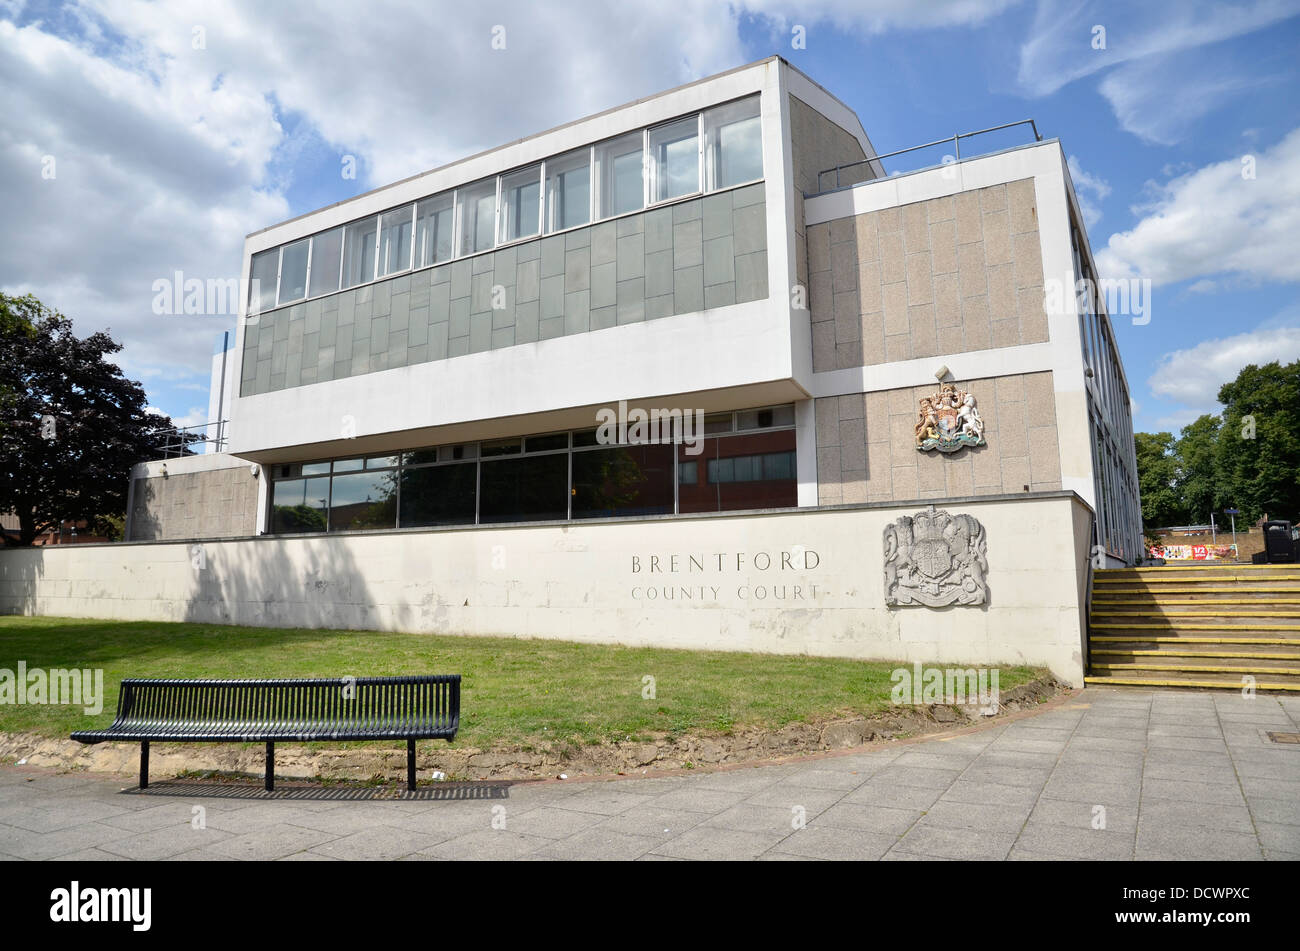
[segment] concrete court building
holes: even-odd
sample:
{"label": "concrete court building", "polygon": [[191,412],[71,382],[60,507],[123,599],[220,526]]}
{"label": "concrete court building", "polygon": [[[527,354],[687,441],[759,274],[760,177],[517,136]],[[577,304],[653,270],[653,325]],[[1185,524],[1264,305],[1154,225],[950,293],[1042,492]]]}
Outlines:
{"label": "concrete court building", "polygon": [[[228,451],[141,464],[132,474],[128,546],[48,553],[40,566],[0,560],[0,608],[43,613],[540,636],[599,641],[975,663],[1044,663],[1070,682],[1082,682],[1089,565],[1130,565],[1142,551],[1128,389],[1107,314],[1072,293],[1096,272],[1061,145],[1053,138],[891,176],[852,109],[776,56],[505,145],[256,232],[245,240],[244,277],[251,287],[233,349]],[[691,441],[644,438],[637,411],[703,424]],[[612,416],[634,426],[616,446],[596,426]]]}

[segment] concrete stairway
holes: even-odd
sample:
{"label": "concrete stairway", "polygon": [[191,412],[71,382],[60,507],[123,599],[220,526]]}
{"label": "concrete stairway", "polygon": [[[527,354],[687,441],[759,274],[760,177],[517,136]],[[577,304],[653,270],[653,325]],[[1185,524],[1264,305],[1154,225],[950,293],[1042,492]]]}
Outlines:
{"label": "concrete stairway", "polygon": [[1085,684],[1242,689],[1244,676],[1253,676],[1257,690],[1300,691],[1300,565],[1208,565],[1198,566],[1102,570],[1095,573],[1090,622],[1090,667]]}

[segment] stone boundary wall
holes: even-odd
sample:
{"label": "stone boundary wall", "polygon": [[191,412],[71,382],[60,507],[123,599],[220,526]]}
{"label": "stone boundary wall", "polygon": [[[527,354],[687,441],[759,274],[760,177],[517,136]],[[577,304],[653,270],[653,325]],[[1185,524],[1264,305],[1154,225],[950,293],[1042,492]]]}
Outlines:
{"label": "stone boundary wall", "polygon": [[938,608],[885,605],[883,531],[902,515],[916,515],[927,503],[849,506],[689,518],[657,518],[570,524],[532,524],[463,530],[388,532],[151,544],[90,545],[0,552],[0,613],[145,621],[185,621],[262,626],[521,636],[641,646],[802,654],[974,666],[1021,664],[1047,667],[1064,683],[1082,685],[1090,509],[1072,492],[935,500],[941,508],[978,518],[987,533],[987,604]]}

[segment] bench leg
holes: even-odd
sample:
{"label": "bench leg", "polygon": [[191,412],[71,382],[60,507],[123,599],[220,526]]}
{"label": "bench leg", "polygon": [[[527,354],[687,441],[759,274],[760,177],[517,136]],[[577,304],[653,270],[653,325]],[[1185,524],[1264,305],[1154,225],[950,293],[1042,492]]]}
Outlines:
{"label": "bench leg", "polygon": [[275,744],[269,741],[266,745],[265,768],[265,787],[266,791],[273,791],[274,787],[274,750]]}
{"label": "bench leg", "polygon": [[140,776],[139,789],[148,789],[149,755],[150,746],[149,741],[142,741],[140,756]]}
{"label": "bench leg", "polygon": [[415,739],[409,739],[407,747],[407,773],[408,791],[413,792],[416,790],[416,778]]}

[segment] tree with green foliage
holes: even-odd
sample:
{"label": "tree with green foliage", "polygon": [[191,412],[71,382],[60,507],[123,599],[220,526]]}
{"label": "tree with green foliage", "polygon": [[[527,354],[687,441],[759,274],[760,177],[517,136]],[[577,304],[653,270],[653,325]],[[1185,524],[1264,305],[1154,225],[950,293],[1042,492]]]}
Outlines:
{"label": "tree with green foliage", "polygon": [[82,339],[73,334],[72,321],[30,295],[15,298],[0,293],[0,392],[9,394],[0,429],[0,511],[13,511],[21,524],[16,537],[5,533],[5,545],[30,545],[41,534],[71,520],[97,525],[124,513],[131,466],[161,454],[165,433],[175,427],[168,417],[146,412],[147,398],[140,384],[125,378],[118,367],[106,358],[121,351],[122,345],[102,331]]}
{"label": "tree with green foliage", "polygon": [[1166,526],[1178,523],[1184,516],[1184,508],[1178,484],[1178,461],[1176,453],[1177,439],[1169,432],[1154,434],[1135,433],[1135,446],[1143,520],[1148,526]]}
{"label": "tree with green foliage", "polygon": [[1223,422],[1215,448],[1215,468],[1224,504],[1239,508],[1246,519],[1253,521],[1264,515],[1292,520],[1300,516],[1300,360],[1284,366],[1275,361],[1263,366],[1247,365],[1235,380],[1222,386],[1217,397],[1224,407]]}
{"label": "tree with green foliage", "polygon": [[1176,451],[1179,491],[1182,497],[1183,524],[1207,524],[1211,514],[1222,501],[1215,468],[1215,450],[1220,428],[1220,420],[1217,416],[1203,415],[1182,429]]}
{"label": "tree with green foliage", "polygon": [[[12,298],[0,292],[0,336],[16,335],[33,336],[34,330],[29,319],[29,315],[35,307],[39,307],[39,303],[31,294],[21,298]],[[15,400],[15,393],[0,379],[0,429],[3,429],[10,414],[9,410]]]}
{"label": "tree with green foliage", "polygon": [[1145,524],[1153,527],[1177,524],[1204,524],[1230,506],[1240,510],[1242,523],[1254,522],[1264,515],[1300,522],[1300,360],[1287,364],[1247,365],[1234,380],[1222,386],[1217,396],[1224,409],[1221,416],[1204,415],[1182,429],[1178,439],[1166,433],[1134,435]]}

